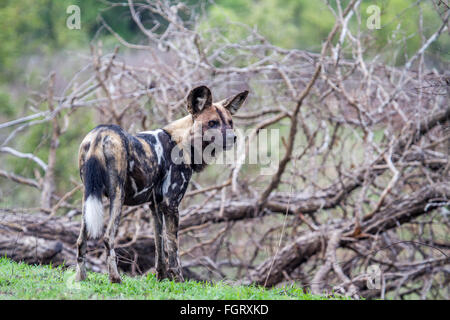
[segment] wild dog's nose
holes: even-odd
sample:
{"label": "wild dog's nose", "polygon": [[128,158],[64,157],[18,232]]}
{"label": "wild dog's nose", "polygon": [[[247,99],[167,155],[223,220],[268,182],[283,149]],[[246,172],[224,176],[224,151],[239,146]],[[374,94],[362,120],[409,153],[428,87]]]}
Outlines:
{"label": "wild dog's nose", "polygon": [[232,147],[236,141],[237,138],[233,131],[229,130],[227,130],[226,137],[225,145],[225,149],[228,149]]}

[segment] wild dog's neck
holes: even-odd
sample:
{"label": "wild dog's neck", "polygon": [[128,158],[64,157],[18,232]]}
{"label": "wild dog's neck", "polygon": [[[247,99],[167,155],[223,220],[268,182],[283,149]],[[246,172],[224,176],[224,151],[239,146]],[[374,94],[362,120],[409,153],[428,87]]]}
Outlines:
{"label": "wild dog's neck", "polygon": [[162,129],[169,133],[173,141],[175,141],[179,145],[185,145],[188,141],[190,139],[191,131],[193,124],[193,119],[191,115],[181,118],[170,123],[164,127]]}
{"label": "wild dog's neck", "polygon": [[[203,163],[202,150],[194,150],[194,144],[192,138],[194,121],[191,115],[187,116],[172,122],[162,128],[165,131],[170,135],[172,139],[178,146],[183,152],[183,156],[185,160],[185,163],[189,163],[191,168],[196,172],[200,172],[202,170],[206,167],[206,163]],[[194,160],[200,158],[200,163],[195,163]],[[197,156],[193,155],[197,153]]]}

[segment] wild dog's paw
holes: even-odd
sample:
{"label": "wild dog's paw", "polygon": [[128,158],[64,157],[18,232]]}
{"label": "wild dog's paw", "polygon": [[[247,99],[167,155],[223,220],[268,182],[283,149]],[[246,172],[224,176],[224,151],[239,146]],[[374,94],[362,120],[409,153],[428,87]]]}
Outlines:
{"label": "wild dog's paw", "polygon": [[80,281],[84,281],[86,278],[86,272],[85,267],[81,267],[78,265],[77,264],[75,279],[75,281],[80,282]]}
{"label": "wild dog's paw", "polygon": [[118,284],[122,283],[122,281],[119,275],[114,275],[110,274],[109,277],[110,282],[113,283],[120,283]]}
{"label": "wild dog's paw", "polygon": [[168,270],[168,274],[169,278],[170,279],[177,282],[183,282],[185,281],[183,276],[179,268],[171,268]]}

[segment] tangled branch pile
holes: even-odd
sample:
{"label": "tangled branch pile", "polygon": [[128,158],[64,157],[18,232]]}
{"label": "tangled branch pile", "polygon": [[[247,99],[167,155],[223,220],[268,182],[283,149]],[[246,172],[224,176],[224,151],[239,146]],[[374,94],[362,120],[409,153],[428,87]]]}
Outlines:
{"label": "tangled branch pile", "polygon": [[[118,124],[132,133],[159,127],[186,114],[184,106],[186,93],[195,85],[206,84],[217,94],[216,101],[247,88],[250,92],[249,101],[236,116],[235,125],[249,133],[239,156],[248,156],[250,142],[256,140],[263,128],[281,129],[280,149],[271,175],[260,175],[261,166],[244,164],[214,165],[194,178],[182,204],[180,230],[181,259],[186,274],[192,278],[208,280],[224,279],[270,286],[293,282],[317,293],[336,291],[354,296],[403,298],[413,295],[424,298],[448,298],[449,265],[448,216],[450,192],[449,167],[450,133],[449,76],[427,66],[425,56],[428,47],[442,34],[448,34],[449,9],[439,13],[443,23],[429,38],[423,36],[421,48],[400,67],[381,64],[379,55],[366,54],[373,44],[369,33],[361,31],[360,0],[332,10],[336,20],[319,54],[294,49],[288,50],[274,46],[255,30],[243,24],[230,22],[229,27],[246,33],[245,37],[232,42],[221,29],[201,30],[201,17],[181,4],[172,6],[167,1],[128,3],[133,21],[145,37],[141,43],[129,43],[102,21],[103,25],[133,57],[119,56],[118,50],[103,55],[101,48],[93,46],[84,66],[62,90],[55,91],[55,73],[49,77],[46,91],[36,95],[36,106],[26,116],[0,125],[5,137],[0,148],[1,156],[27,158],[41,175],[23,176],[0,168],[0,176],[22,185],[39,190],[42,199],[39,208],[5,208],[0,216],[0,253],[31,262],[74,263],[80,209],[79,180],[72,190],[55,190],[57,153],[61,136],[65,134],[75,114],[95,108],[98,122]],[[144,273],[153,266],[153,245],[149,209],[144,206],[125,208],[118,237],[121,269],[134,274]],[[13,141],[35,125],[51,125],[48,160],[23,152]],[[93,270],[102,271],[102,250],[91,242],[90,263]],[[156,19],[151,28],[140,19],[144,13]],[[356,31],[349,27],[350,20],[359,22]],[[45,100],[47,109],[39,108]]]}

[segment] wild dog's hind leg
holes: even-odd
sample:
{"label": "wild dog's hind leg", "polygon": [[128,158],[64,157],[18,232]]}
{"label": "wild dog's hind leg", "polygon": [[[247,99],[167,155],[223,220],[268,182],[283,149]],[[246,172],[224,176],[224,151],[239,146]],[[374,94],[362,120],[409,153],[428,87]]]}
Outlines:
{"label": "wild dog's hind leg", "polygon": [[175,280],[179,282],[183,282],[184,280],[181,269],[181,264],[179,259],[178,248],[178,239],[179,217],[178,208],[175,206],[170,206],[165,209],[166,228],[168,247],[168,253],[169,267],[168,272],[169,278]]}
{"label": "wild dog's hind leg", "polygon": [[84,206],[84,199],[83,201],[82,210],[83,212],[81,222],[81,227],[79,236],[77,242],[77,260],[76,277],[76,281],[81,281],[85,280],[86,276],[85,255],[86,255],[87,247],[87,231],[86,226],[84,220],[85,209]]}
{"label": "wild dog's hind leg", "polygon": [[107,228],[105,234],[104,239],[104,243],[106,251],[107,257],[107,262],[106,260],[109,276],[109,278],[112,283],[121,283],[121,279],[118,271],[117,266],[116,256],[114,248],[115,239],[120,221],[120,218],[123,200],[123,187],[118,185],[114,189],[114,191],[110,193],[110,216]]}
{"label": "wild dog's hind leg", "polygon": [[126,176],[127,164],[126,156],[127,152],[120,138],[114,134],[110,133],[110,135],[103,140],[103,147],[106,163],[108,197],[110,201],[110,215],[108,224],[104,236],[104,243],[107,257],[106,261],[109,274],[109,278],[112,283],[121,283],[121,279],[117,267],[116,256],[114,248],[115,239],[120,221],[121,212],[124,199],[124,185]]}

